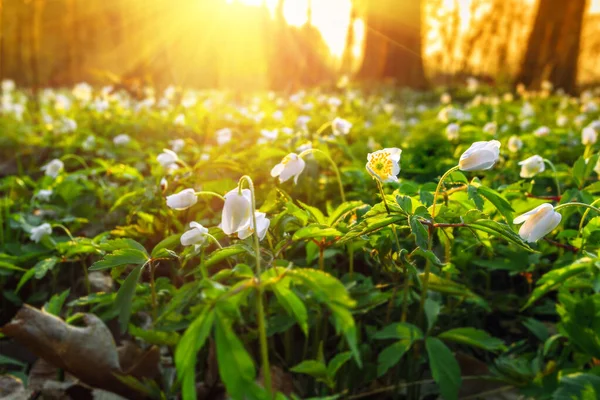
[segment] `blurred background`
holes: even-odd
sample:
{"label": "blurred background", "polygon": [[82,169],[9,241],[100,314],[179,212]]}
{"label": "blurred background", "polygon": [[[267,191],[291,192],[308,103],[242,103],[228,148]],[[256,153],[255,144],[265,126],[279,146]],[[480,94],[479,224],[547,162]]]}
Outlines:
{"label": "blurred background", "polygon": [[451,86],[472,77],[491,85],[522,83],[535,90],[545,79],[569,92],[599,82],[600,73],[600,0],[219,0],[0,0],[0,79],[12,78],[20,85],[31,87],[65,86],[84,81],[100,84],[145,85],[165,86],[169,84],[202,88],[225,88],[239,90],[271,89],[292,91],[308,86],[334,83],[345,77],[360,81],[393,83],[418,89],[436,85]]}

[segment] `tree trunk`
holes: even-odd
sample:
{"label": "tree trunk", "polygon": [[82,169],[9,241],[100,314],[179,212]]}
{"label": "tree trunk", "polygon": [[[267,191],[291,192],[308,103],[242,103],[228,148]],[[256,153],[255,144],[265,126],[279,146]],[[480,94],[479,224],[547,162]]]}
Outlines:
{"label": "tree trunk", "polygon": [[539,88],[542,81],[548,80],[557,88],[561,88],[570,93],[574,92],[576,87],[577,69],[583,20],[588,0],[577,0],[559,1],[539,0],[538,9],[533,28],[528,41],[526,52],[524,56],[517,82],[524,84],[528,87]]}
{"label": "tree trunk", "polygon": [[358,74],[358,78],[364,80],[392,80],[398,85],[422,89],[427,86],[423,68],[421,30],[421,0],[402,2],[395,0],[367,0],[365,21],[366,27],[366,35],[364,57],[362,65]]}

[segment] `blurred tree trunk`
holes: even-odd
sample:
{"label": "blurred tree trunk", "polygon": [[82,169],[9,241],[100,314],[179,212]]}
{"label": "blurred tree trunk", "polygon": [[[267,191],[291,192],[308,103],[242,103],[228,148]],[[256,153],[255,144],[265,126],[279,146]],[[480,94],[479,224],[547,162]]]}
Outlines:
{"label": "blurred tree trunk", "polygon": [[408,2],[403,2],[395,0],[365,0],[366,12],[365,19],[366,33],[364,57],[362,65],[358,73],[358,78],[362,80],[393,80],[396,85],[424,89],[427,85],[424,73],[422,55],[421,26],[421,0],[415,0]]}
{"label": "blurred tree trunk", "polygon": [[538,88],[543,80],[548,80],[557,88],[561,88],[571,93],[575,90],[577,74],[577,68],[583,19],[586,10],[587,0],[577,0],[559,1],[539,0],[537,13],[517,80],[529,87]]}
{"label": "blurred tree trunk", "polygon": [[351,3],[351,13],[345,41],[345,46],[341,64],[341,70],[342,74],[348,74],[352,72],[354,60],[353,51],[354,44],[355,38],[354,25],[357,18],[356,7],[353,0]]}

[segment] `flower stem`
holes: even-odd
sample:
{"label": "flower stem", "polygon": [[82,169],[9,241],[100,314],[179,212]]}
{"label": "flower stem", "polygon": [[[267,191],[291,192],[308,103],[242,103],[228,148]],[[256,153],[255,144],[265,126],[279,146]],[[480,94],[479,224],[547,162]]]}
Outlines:
{"label": "flower stem", "polygon": [[432,218],[435,218],[436,206],[438,197],[442,186],[445,179],[452,173],[458,170],[460,166],[455,166],[444,173],[444,174],[440,179],[436,188],[436,190],[434,194],[434,198],[432,206],[432,210],[431,214]]}
{"label": "flower stem", "polygon": [[[583,227],[584,222],[587,216],[590,211],[590,208],[587,208],[582,217],[580,221],[578,233],[578,237],[582,235]],[[598,198],[589,205],[592,206],[593,206],[600,202],[600,198]]]}
{"label": "flower stem", "polygon": [[[407,317],[408,299],[408,293],[410,282],[408,270],[407,266],[403,263],[403,274],[404,278],[403,289],[403,301],[401,318],[401,322],[405,322]],[[376,179],[376,182],[385,207],[388,215],[391,215],[391,212],[387,203],[383,186],[380,181]],[[392,231],[397,247],[397,251],[400,252],[401,248],[395,226],[393,223],[391,225]],[[391,307],[391,304],[394,300],[395,295],[391,297],[389,307]]]}
{"label": "flower stem", "polygon": [[199,191],[194,193],[197,196],[213,196],[218,198],[224,201],[225,200],[223,196],[215,192],[209,191]]}
{"label": "flower stem", "polygon": [[561,192],[559,179],[558,178],[557,171],[554,165],[551,161],[547,159],[543,159],[544,162],[549,165],[553,172],[556,185],[557,189],[557,195],[560,196],[561,196]]}
{"label": "flower stem", "polygon": [[592,210],[595,211],[600,214],[600,209],[591,205],[583,203],[577,202],[568,202],[570,203],[566,203],[556,206],[553,210],[557,212],[561,209],[568,207],[576,206],[577,207],[584,207],[588,209],[588,210]]}
{"label": "flower stem", "polygon": [[270,398],[272,389],[267,340],[266,329],[265,315],[263,303],[263,288],[260,283],[260,279],[262,272],[261,268],[260,241],[258,234],[258,229],[256,221],[256,208],[255,191],[252,179],[245,174],[239,181],[238,185],[240,192],[245,180],[251,192],[252,222],[254,230],[253,234],[254,240],[254,244],[256,255],[256,265],[255,276],[257,292],[256,308],[262,366],[262,370],[264,379],[264,386]]}
{"label": "flower stem", "polygon": [[336,164],[330,156],[326,153],[318,149],[308,149],[299,154],[299,157],[302,158],[307,155],[313,153],[317,153],[323,155],[330,163],[336,175],[339,187],[340,194],[342,202],[346,201],[340,172]]}
{"label": "flower stem", "polygon": [[585,159],[589,158],[592,149],[592,145],[588,145],[590,144],[586,145],[583,157]]}

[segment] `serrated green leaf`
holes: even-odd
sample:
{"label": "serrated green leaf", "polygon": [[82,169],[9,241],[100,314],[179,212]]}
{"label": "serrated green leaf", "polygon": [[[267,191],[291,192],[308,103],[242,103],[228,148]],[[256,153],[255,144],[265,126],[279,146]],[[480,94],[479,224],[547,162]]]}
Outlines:
{"label": "serrated green leaf", "polygon": [[146,263],[148,260],[148,255],[140,250],[131,248],[126,248],[113,251],[112,253],[108,254],[101,260],[94,263],[89,269],[91,271],[95,271],[107,269],[124,265],[140,265]]}

